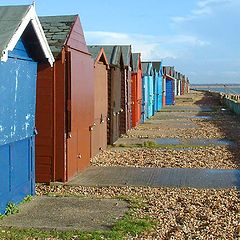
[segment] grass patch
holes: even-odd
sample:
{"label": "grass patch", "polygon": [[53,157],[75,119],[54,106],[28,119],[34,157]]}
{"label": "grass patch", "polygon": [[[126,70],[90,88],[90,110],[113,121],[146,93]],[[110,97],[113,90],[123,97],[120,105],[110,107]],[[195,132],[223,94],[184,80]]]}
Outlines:
{"label": "grass patch", "polygon": [[143,148],[160,149],[191,149],[206,148],[212,146],[210,145],[198,145],[180,144],[157,144],[156,142],[152,141],[146,141],[146,142],[134,144],[122,144],[118,145],[118,147],[133,148]]}
{"label": "grass patch", "polygon": [[20,204],[29,203],[31,200],[32,202],[33,196],[29,195],[27,195]]}
{"label": "grass patch", "polygon": [[71,231],[59,232],[61,231],[46,231],[34,229],[10,229],[0,230],[0,240],[25,239],[35,238],[38,239],[45,239],[49,238],[64,239],[69,240],[73,239],[94,240],[110,239],[115,240],[121,240],[129,236],[134,236],[138,235],[147,230],[152,229],[153,225],[148,219],[134,219],[130,217],[126,216],[122,220],[118,221],[116,225],[109,231],[95,231],[91,232]]}
{"label": "grass patch", "polygon": [[[155,224],[151,219],[147,218],[136,218],[133,213],[139,209],[147,206],[145,202],[141,198],[137,198],[126,196],[117,196],[116,198],[127,201],[129,204],[129,210],[122,219],[115,224],[111,230],[107,231],[94,231],[90,232],[76,231],[66,231],[62,232],[53,230],[53,231],[40,230],[36,229],[17,229],[13,228],[5,229],[0,229],[0,240],[21,239],[44,239],[51,238],[71,240],[73,239],[92,240],[100,240],[104,239],[115,240],[120,240],[125,239],[130,236],[136,236],[146,231],[150,231],[154,228]],[[62,197],[69,196],[76,196],[73,194],[62,195]]]}
{"label": "grass patch", "polygon": [[119,144],[118,147],[127,147],[129,145],[125,144]]}
{"label": "grass patch", "polygon": [[28,195],[18,204],[16,204],[12,202],[9,202],[6,207],[4,214],[0,214],[0,220],[7,216],[18,213],[19,211],[19,206],[22,204],[29,203],[33,198],[33,196],[29,195]]}
{"label": "grass patch", "polygon": [[18,213],[19,211],[19,207],[15,204],[11,202],[10,201],[7,205],[5,212],[6,217],[7,216]]}

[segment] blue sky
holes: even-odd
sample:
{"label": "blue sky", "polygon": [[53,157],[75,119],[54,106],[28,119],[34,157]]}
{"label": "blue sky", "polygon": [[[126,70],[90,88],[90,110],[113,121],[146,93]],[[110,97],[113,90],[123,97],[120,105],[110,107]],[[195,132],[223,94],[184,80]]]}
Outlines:
{"label": "blue sky", "polygon": [[[36,7],[38,15],[79,14],[85,34],[87,44],[132,44],[133,50],[137,52],[141,52],[143,60],[163,60],[164,65],[174,65],[177,70],[189,76],[192,83],[240,83],[240,34],[239,30],[240,16],[240,0],[186,0],[182,1],[176,0],[150,0],[146,1],[140,0],[123,0],[119,1],[105,0],[100,1],[98,0],[36,0]],[[28,0],[17,1],[9,0],[1,0],[1,5],[16,4],[28,4],[32,2]]]}

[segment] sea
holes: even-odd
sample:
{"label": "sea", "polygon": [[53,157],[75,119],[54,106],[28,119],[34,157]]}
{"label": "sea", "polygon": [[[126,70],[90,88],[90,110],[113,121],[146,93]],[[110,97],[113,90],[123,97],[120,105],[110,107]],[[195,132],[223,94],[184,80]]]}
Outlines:
{"label": "sea", "polygon": [[216,92],[220,92],[228,94],[233,94],[240,95],[240,85],[193,85],[195,84],[191,85],[191,89],[202,90]]}

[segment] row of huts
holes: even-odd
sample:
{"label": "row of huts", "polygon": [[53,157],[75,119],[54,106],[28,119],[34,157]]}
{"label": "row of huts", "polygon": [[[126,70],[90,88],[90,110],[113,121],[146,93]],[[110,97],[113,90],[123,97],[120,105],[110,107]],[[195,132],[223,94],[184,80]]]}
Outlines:
{"label": "row of huts", "polygon": [[27,195],[35,193],[35,182],[51,182],[55,181],[66,182],[90,164],[90,159],[109,144],[114,143],[121,135],[153,115],[165,105],[174,104],[174,97],[188,92],[189,81],[184,75],[175,71],[173,67],[162,66],[162,62],[141,62],[141,53],[132,53],[131,45],[97,46],[87,46],[85,41],[79,15],[38,17],[33,4],[27,6],[10,6],[0,7],[0,114],[0,182],[0,213],[3,213],[8,202],[18,203]]}

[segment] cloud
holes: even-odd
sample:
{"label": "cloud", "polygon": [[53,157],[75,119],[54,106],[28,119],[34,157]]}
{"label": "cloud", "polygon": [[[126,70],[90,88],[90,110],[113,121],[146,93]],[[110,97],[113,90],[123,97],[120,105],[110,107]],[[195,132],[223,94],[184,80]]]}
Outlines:
{"label": "cloud", "polygon": [[95,45],[93,44],[100,45],[108,45],[106,44],[112,45],[116,44],[117,45],[127,44],[132,45],[134,52],[141,52],[143,60],[159,60],[167,58],[172,59],[179,58],[186,53],[182,53],[182,48],[196,47],[203,47],[210,44],[209,42],[199,39],[194,36],[184,35],[164,36],[160,36],[137,34],[132,34],[112,32],[96,31],[86,31],[85,33],[86,39],[88,44]]}
{"label": "cloud", "polygon": [[199,8],[205,8],[211,6],[213,6],[222,5],[222,4],[234,2],[234,0],[202,0],[198,2],[197,5]]}
{"label": "cloud", "polygon": [[234,3],[237,1],[235,0],[201,0],[197,2],[197,6],[195,9],[191,10],[190,14],[185,16],[176,16],[171,18],[172,22],[178,24],[176,23],[180,23],[193,20],[201,17],[211,15],[216,7],[227,4]]}
{"label": "cloud", "polygon": [[171,43],[187,44],[191,46],[206,46],[210,45],[210,42],[206,41],[200,39],[195,36],[185,35],[177,35],[172,38],[173,39],[168,38],[168,41]]}

